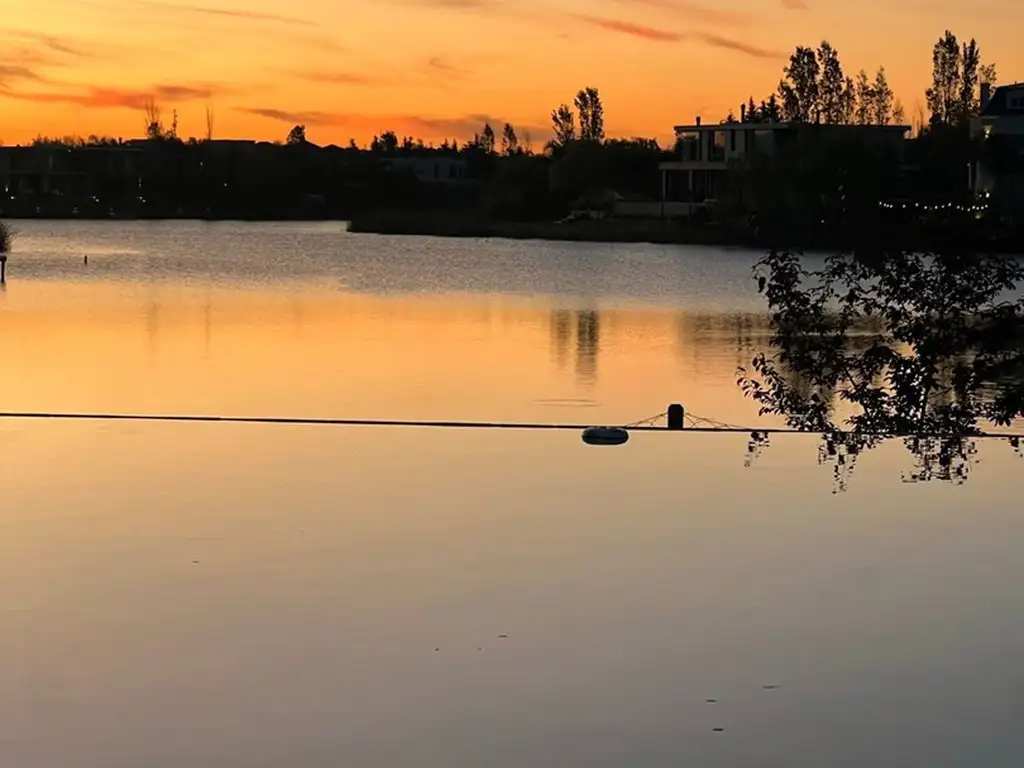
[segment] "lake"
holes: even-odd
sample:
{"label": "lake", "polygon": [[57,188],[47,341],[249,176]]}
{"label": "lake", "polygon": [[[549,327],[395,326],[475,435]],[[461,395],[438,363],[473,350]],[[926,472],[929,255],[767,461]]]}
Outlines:
{"label": "lake", "polygon": [[[637,433],[621,448],[588,448],[577,433],[237,424],[0,420],[0,765],[45,768],[520,766],[1018,766],[1024,749],[1024,656],[1023,466],[1005,444],[984,442],[966,485],[904,483],[913,461],[898,443],[865,454],[840,494],[812,436],[778,436],[749,467],[744,434]],[[692,415],[743,426],[772,426],[737,389],[734,376],[771,333],[749,270],[758,254],[709,248],[378,237],[347,234],[339,224],[21,222],[0,305],[0,410],[632,424],[681,401]]]}

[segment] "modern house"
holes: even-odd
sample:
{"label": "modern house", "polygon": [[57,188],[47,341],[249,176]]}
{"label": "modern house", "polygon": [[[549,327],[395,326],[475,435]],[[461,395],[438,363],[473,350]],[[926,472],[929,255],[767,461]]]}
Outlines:
{"label": "modern house", "polygon": [[898,165],[903,163],[905,138],[911,127],[904,125],[842,125],[782,122],[702,124],[699,116],[693,124],[675,126],[677,158],[659,165],[662,177],[661,216],[666,217],[685,216],[702,207],[713,208],[727,189],[735,193],[738,175],[760,161],[803,164],[827,162],[828,158],[845,149],[868,153]]}
{"label": "modern house", "polygon": [[1024,212],[1024,82],[997,87],[993,92],[989,86],[982,86],[982,103],[979,117],[972,120],[972,135],[982,142],[981,152],[972,174],[972,182],[975,194],[990,198],[992,202],[1002,209],[1014,212]]}

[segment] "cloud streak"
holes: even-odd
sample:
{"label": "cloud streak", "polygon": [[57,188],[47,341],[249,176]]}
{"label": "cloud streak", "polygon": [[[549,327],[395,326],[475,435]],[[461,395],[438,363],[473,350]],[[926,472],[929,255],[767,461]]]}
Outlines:
{"label": "cloud streak", "polygon": [[427,61],[425,65],[427,70],[434,74],[443,74],[449,76],[465,77],[470,72],[452,63],[442,56],[432,56]]}
{"label": "cloud streak", "polygon": [[212,86],[177,84],[162,84],[146,90],[93,87],[78,92],[56,91],[41,91],[29,92],[7,91],[0,92],[0,96],[12,99],[37,103],[70,104],[89,109],[104,109],[115,108],[142,109],[149,100],[163,101],[175,103],[208,99],[214,94],[215,90]]}
{"label": "cloud streak", "polygon": [[239,107],[238,111],[248,114],[285,123],[319,126],[344,124],[345,120],[344,115],[319,111],[294,111],[263,107]]}
{"label": "cloud streak", "polygon": [[318,26],[315,22],[298,17],[286,15],[253,11],[227,9],[212,7],[162,2],[158,0],[135,0],[137,5],[161,9],[169,11],[178,11],[186,13],[256,21],[271,22],[292,25],[313,27]]}
{"label": "cloud streak", "polygon": [[680,33],[637,24],[631,22],[614,19],[579,14],[575,17],[590,25],[609,31],[658,42],[677,42],[683,40],[685,36]]}
{"label": "cloud streak", "polygon": [[0,30],[0,35],[35,43],[52,52],[76,58],[86,58],[92,54],[75,42],[64,37],[31,31],[19,30]]}
{"label": "cloud streak", "polygon": [[749,24],[754,20],[750,14],[734,11],[717,9],[686,0],[617,0],[618,4],[634,7],[640,6],[647,8],[662,10],[685,18],[690,21],[697,21],[711,24],[732,26]]}
{"label": "cloud streak", "polygon": [[626,35],[658,43],[674,43],[690,40],[696,40],[709,46],[740,53],[759,59],[775,59],[784,56],[781,52],[736,40],[704,31],[697,31],[683,33],[665,29],[646,26],[620,20],[582,15],[577,15],[578,20],[607,31]]}
{"label": "cloud streak", "polygon": [[[376,116],[351,113],[340,113],[311,110],[291,110],[269,107],[240,107],[237,111],[290,125],[300,124],[315,127],[344,127],[359,133],[380,133],[386,130],[392,130],[402,135],[418,135],[428,139],[450,137],[468,138],[481,131],[485,123],[490,123],[498,132],[507,120],[497,116],[486,114],[472,114],[452,116],[428,117],[409,115],[388,115]],[[527,131],[537,138],[550,134],[550,128],[516,124],[517,131]]]}
{"label": "cloud streak", "polygon": [[20,65],[0,64],[0,86],[6,82],[16,80],[21,80],[42,83],[45,79],[27,66]]}
{"label": "cloud streak", "polygon": [[786,54],[777,50],[769,49],[704,32],[695,32],[692,36],[710,46],[741,53],[751,57],[762,59],[776,59],[783,58]]}
{"label": "cloud streak", "polygon": [[338,85],[363,86],[361,87],[389,85],[390,81],[380,77],[359,73],[339,71],[310,71],[282,70],[282,73],[290,77],[313,82]]}

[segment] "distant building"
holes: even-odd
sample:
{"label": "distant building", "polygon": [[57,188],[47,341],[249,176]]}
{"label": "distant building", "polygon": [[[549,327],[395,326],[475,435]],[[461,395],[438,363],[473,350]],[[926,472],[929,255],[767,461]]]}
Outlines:
{"label": "distant building", "polygon": [[677,159],[661,163],[663,216],[686,215],[697,206],[713,207],[724,190],[735,186],[735,173],[749,169],[757,158],[786,157],[788,162],[800,162],[807,156],[818,162],[828,155],[822,149],[842,146],[860,149],[877,156],[890,158],[894,164],[903,164],[906,136],[911,127],[904,125],[842,125],[786,122],[702,124],[699,118],[694,124],[675,126]]}
{"label": "distant building", "polygon": [[433,154],[420,156],[412,155],[387,158],[384,162],[386,168],[399,172],[410,172],[423,183],[447,185],[461,185],[471,181],[466,160],[462,157]]}
{"label": "distant building", "polygon": [[979,117],[972,121],[972,135],[982,143],[981,152],[972,172],[972,182],[975,193],[989,197],[996,206],[1015,212],[1024,212],[1024,82],[997,87],[993,92],[989,86],[982,86],[982,104]]}
{"label": "distant building", "polygon": [[116,144],[77,146],[64,146],[56,144],[39,144],[30,146],[0,147],[0,188],[9,200],[22,196],[47,195],[69,195],[88,196],[96,194],[103,187],[112,184],[120,188],[136,183],[139,175],[139,149],[125,144]]}

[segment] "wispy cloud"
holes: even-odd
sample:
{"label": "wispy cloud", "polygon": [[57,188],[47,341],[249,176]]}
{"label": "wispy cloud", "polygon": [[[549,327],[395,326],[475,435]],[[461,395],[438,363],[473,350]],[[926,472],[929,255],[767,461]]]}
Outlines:
{"label": "wispy cloud", "polygon": [[615,0],[621,5],[662,10],[674,16],[682,17],[690,21],[696,21],[719,25],[747,25],[755,19],[752,15],[741,12],[714,8],[685,0]]}
{"label": "wispy cloud", "polygon": [[505,4],[500,0],[405,0],[406,3],[419,6],[433,8],[455,10],[471,10],[475,11],[488,10],[496,10],[502,8]]}
{"label": "wispy cloud", "polygon": [[674,43],[689,40],[695,40],[710,46],[741,53],[748,56],[763,59],[774,59],[784,56],[781,52],[703,31],[695,31],[684,33],[661,28],[650,27],[615,19],[582,15],[577,15],[578,19],[588,24],[608,31],[631,36],[659,43]]}
{"label": "wispy cloud", "polygon": [[693,37],[711,46],[742,53],[755,58],[766,59],[777,59],[782,58],[786,55],[781,51],[770,49],[704,32],[693,32]]}
{"label": "wispy cloud", "polygon": [[32,31],[6,29],[8,30],[0,30],[0,35],[11,38],[33,42],[52,52],[78,58],[83,58],[91,56],[92,52],[88,51],[78,42],[65,37]]}
{"label": "wispy cloud", "polygon": [[[379,133],[390,129],[401,135],[413,135],[428,139],[440,139],[444,137],[468,138],[481,131],[485,123],[491,124],[498,132],[507,120],[498,116],[486,114],[470,114],[453,116],[429,117],[410,115],[367,115],[352,113],[340,113],[311,110],[291,110],[268,107],[241,107],[238,111],[291,125],[299,124],[316,127],[342,127],[356,134]],[[548,136],[550,128],[517,124],[516,129],[522,132],[526,131],[538,138]]]}
{"label": "wispy cloud", "polygon": [[596,17],[582,14],[578,14],[576,18],[590,25],[610,31],[658,42],[677,42],[683,40],[685,36],[678,32],[646,26],[626,21],[601,17]]}
{"label": "wispy cloud", "polygon": [[202,85],[170,84],[162,84],[146,90],[94,87],[79,91],[37,91],[33,92],[3,91],[0,95],[7,98],[38,103],[58,103],[71,104],[90,109],[121,108],[142,109],[150,99],[174,103],[208,99],[217,91],[214,87]]}
{"label": "wispy cloud", "polygon": [[439,73],[450,76],[464,77],[469,74],[469,71],[453,63],[442,56],[432,56],[427,60],[425,65],[427,70],[432,73]]}
{"label": "wispy cloud", "polygon": [[806,10],[808,7],[806,0],[781,0],[781,4],[786,8],[792,10]]}
{"label": "wispy cloud", "polygon": [[353,72],[337,71],[281,70],[282,74],[298,79],[313,82],[340,85],[363,86],[380,86],[390,84],[389,80],[379,76]]}
{"label": "wispy cloud", "polygon": [[241,107],[237,109],[245,113],[285,123],[320,126],[327,125],[339,125],[345,122],[344,115],[319,111],[294,111],[263,107]]}
{"label": "wispy cloud", "polygon": [[280,14],[193,5],[164,2],[157,0],[135,0],[135,5],[162,9],[168,11],[177,11],[186,13],[270,22],[304,26],[318,26],[315,22],[298,17]]}
{"label": "wispy cloud", "polygon": [[22,65],[0,64],[0,86],[10,81],[17,80],[39,82],[45,82],[45,79],[29,67]]}

